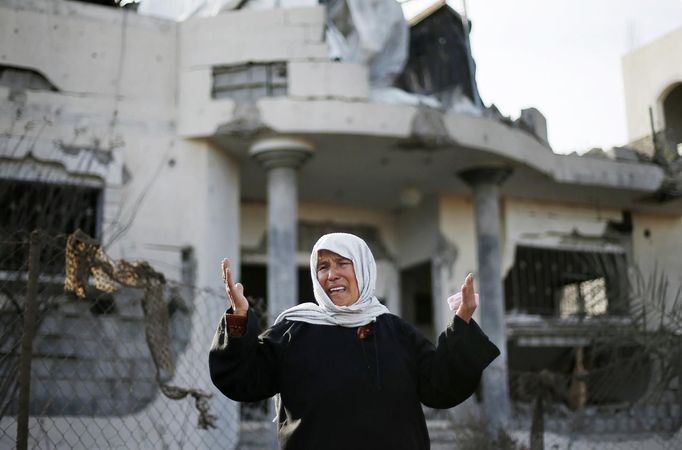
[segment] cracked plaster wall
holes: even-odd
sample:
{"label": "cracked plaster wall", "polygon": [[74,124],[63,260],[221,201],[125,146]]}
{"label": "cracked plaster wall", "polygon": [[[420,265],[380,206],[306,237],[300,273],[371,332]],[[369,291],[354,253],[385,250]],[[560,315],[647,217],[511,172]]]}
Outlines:
{"label": "cracked plaster wall", "polygon": [[516,245],[531,243],[531,244],[553,246],[563,236],[569,236],[576,233],[580,236],[588,238],[601,238],[606,231],[609,221],[622,221],[622,214],[620,210],[572,205],[537,201],[515,198],[505,198],[502,205],[503,209],[503,261],[502,272],[504,277],[513,265]]}
{"label": "cracked plaster wall", "polygon": [[[10,161],[5,166],[23,165],[33,160],[33,179],[44,179],[42,173],[48,167],[59,167],[70,176],[71,182],[98,178],[104,188],[102,228],[105,243],[136,214],[134,204],[144,197],[154,197],[156,187],[151,181],[156,169],[173,155],[175,100],[175,23],[146,18],[118,10],[71,2],[50,2],[33,0],[28,2],[3,1],[0,5],[0,28],[3,32],[0,48],[0,64],[37,70],[46,76],[57,88],[57,92],[0,87],[0,155]],[[139,234],[145,240],[145,211],[138,213],[128,232],[128,236]],[[109,249],[113,256],[131,255],[124,245]],[[176,279],[179,274],[175,271],[168,274]],[[158,178],[171,175],[167,173],[159,173]],[[168,261],[168,255],[158,258]]]}
{"label": "cracked plaster wall", "polygon": [[[288,77],[295,76],[297,80],[289,79],[294,95],[304,95],[310,78],[333,73],[325,68],[328,63],[328,50],[324,40],[324,6],[302,8],[283,8],[226,12],[212,17],[189,19],[179,24],[179,115],[178,122],[180,134],[184,136],[206,136],[232,127],[231,123],[246,123],[256,127],[261,127],[260,101],[255,112],[250,107],[237,107],[232,99],[211,99],[212,68],[241,64],[284,61],[291,62]],[[308,86],[312,89],[312,95],[318,95],[332,84],[331,80],[325,85]],[[348,68],[347,73],[354,74],[358,69]],[[306,66],[308,62],[320,63]],[[356,84],[351,87],[357,91]]]}
{"label": "cracked plaster wall", "polygon": [[667,305],[671,308],[676,291],[682,286],[682,241],[682,218],[651,214],[633,213],[633,254],[635,262],[645,275],[651,274],[656,270],[665,272],[669,283],[667,299]]}
{"label": "cracked plaster wall", "polygon": [[[592,240],[599,241],[608,231],[610,221],[619,222],[623,220],[622,211],[615,209],[602,209],[577,205],[536,201],[514,198],[503,197],[501,201],[501,229],[503,269],[503,277],[513,263],[515,246],[520,243],[529,243],[553,245],[561,241],[556,237],[569,236],[576,231],[588,241]],[[625,237],[621,244],[645,274],[650,273],[657,267],[666,270],[670,284],[668,291],[669,308],[675,293],[682,283],[682,260],[679,256],[682,246],[682,218],[642,213],[632,213],[633,229],[631,238]],[[456,251],[456,258],[450,258],[451,264],[444,264],[440,276],[441,290],[456,292],[468,272],[475,272],[477,267],[476,250],[476,238],[473,205],[469,196],[441,195],[439,205],[440,234]],[[454,411],[454,418],[458,420],[477,413],[475,402],[468,401]],[[451,313],[444,308],[440,318],[450,317]]]}
{"label": "cracked plaster wall", "polygon": [[[0,64],[39,70],[57,87],[58,91],[41,91],[0,86],[0,176],[55,181],[67,179],[72,182],[103,186],[102,238],[112,258],[145,259],[171,279],[181,279],[181,248],[193,247],[198,264],[196,285],[212,289],[220,299],[223,286],[217,269],[221,257],[227,256],[238,264],[239,168],[224,152],[201,140],[184,140],[176,138],[176,23],[77,2],[0,0]],[[102,431],[101,438],[126,428],[140,442],[178,448],[198,440],[194,421],[177,422],[177,418],[196,415],[188,401],[175,402],[158,396],[140,413],[118,418],[90,419],[80,418],[76,427],[61,417],[45,417],[55,434],[51,439],[60,439],[62,430],[73,429],[74,436],[82,435],[89,426]],[[188,345],[177,361],[177,374],[192,373],[204,364],[212,328],[226,308],[223,301],[201,301],[189,306],[194,311]],[[203,435],[223,444],[233,441],[235,405],[216,391],[204,371],[204,375],[190,381],[196,387],[214,392],[211,408],[219,417],[217,430],[202,431]],[[180,374],[174,384],[189,384]],[[107,445],[94,439],[92,448]]]}
{"label": "cracked plaster wall", "polygon": [[[439,199],[439,250],[443,254],[440,272],[440,291],[442,292],[436,317],[441,320],[435,323],[436,329],[443,330],[453,315],[444,299],[459,291],[467,274],[477,272],[477,247],[475,229],[474,207],[470,196],[451,194],[443,194]],[[474,319],[479,321],[479,311],[475,311]],[[476,289],[478,292],[478,280],[476,280]]]}
{"label": "cracked plaster wall", "polygon": [[32,68],[42,73],[61,91],[78,96],[90,94],[100,97],[118,95],[124,98],[145,98],[170,107],[174,102],[173,97],[167,95],[175,86],[175,71],[166,69],[175,65],[175,22],[139,16],[133,13],[95,6],[79,2],[32,0],[4,0],[0,3],[1,41],[0,63]]}
{"label": "cracked plaster wall", "polygon": [[682,219],[678,217],[634,212],[632,216],[633,229],[630,237],[624,236],[620,243],[614,243],[607,239],[609,222],[622,222],[622,212],[616,209],[600,208],[528,200],[516,198],[506,198],[503,202],[503,275],[512,267],[514,260],[514,252],[517,245],[524,244],[552,247],[566,241],[573,246],[571,236],[577,233],[589,246],[589,241],[594,241],[595,245],[605,246],[614,244],[623,248],[628,255],[629,261],[641,270],[645,276],[654,272],[655,269],[665,271],[670,285],[668,289],[668,305],[671,306],[677,289],[682,285],[682,261],[679,257],[682,246]]}

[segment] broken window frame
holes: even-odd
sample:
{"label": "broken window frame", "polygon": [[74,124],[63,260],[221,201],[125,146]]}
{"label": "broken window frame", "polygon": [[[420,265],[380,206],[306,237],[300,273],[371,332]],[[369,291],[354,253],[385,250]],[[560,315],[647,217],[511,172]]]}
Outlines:
{"label": "broken window frame", "polygon": [[288,92],[288,74],[287,62],[251,63],[235,65],[213,67],[211,97],[215,99],[230,98],[240,101],[255,101],[260,98],[286,96]]}
{"label": "broken window frame", "polygon": [[595,315],[588,314],[588,309],[579,298],[576,317],[583,318],[601,316],[627,316],[628,306],[627,255],[623,249],[617,246],[600,246],[586,247],[574,246],[554,247],[519,243],[516,248],[514,258],[514,265],[510,268],[504,281],[506,309],[509,315],[521,314],[532,315],[547,318],[561,319],[561,296],[566,286],[573,285],[581,287],[584,283],[604,278],[607,305],[603,314]]}
{"label": "broken window frame", "polygon": [[[0,178],[0,208],[5,211],[16,210],[0,218],[0,233],[4,240],[11,241],[23,239],[27,240],[30,232],[36,229],[49,236],[60,236],[64,237],[79,228],[96,238],[100,236],[103,211],[103,188],[84,183],[52,182],[30,179]],[[28,257],[27,252],[14,249],[1,251],[10,251],[15,261],[6,266],[4,258],[0,258],[0,273],[3,280],[26,276],[18,273],[22,271]],[[52,282],[63,282],[63,265],[52,267],[41,266],[41,277],[48,279],[56,278]],[[76,207],[75,203],[81,203],[91,212],[75,215]],[[51,259],[60,259],[63,263],[63,259],[63,258],[43,256],[42,260]],[[61,204],[70,198],[75,204]],[[3,242],[3,247],[12,243]],[[16,194],[22,196],[17,199]],[[16,214],[23,214],[19,218]],[[37,200],[43,198],[42,202]]]}

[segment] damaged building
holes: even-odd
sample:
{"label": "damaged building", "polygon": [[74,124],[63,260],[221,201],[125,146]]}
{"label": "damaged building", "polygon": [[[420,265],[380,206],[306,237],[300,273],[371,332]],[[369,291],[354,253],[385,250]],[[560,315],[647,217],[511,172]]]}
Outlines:
{"label": "damaged building", "polygon": [[[444,299],[458,290],[467,273],[475,271],[482,300],[476,318],[503,353],[486,373],[480,394],[452,412],[454,422],[484,414],[521,429],[530,415],[536,379],[527,376],[547,370],[562,377],[565,392],[552,394],[552,401],[594,414],[584,433],[599,433],[601,424],[615,434],[680,433],[679,385],[674,383],[650,421],[634,423],[613,414],[613,408],[647,393],[655,362],[615,378],[600,370],[614,358],[592,344],[590,333],[631,327],[631,275],[633,267],[646,276],[664,268],[669,282],[665,306],[673,308],[674,293],[682,283],[682,186],[679,160],[682,77],[679,71],[682,37],[680,29],[624,58],[630,145],[595,155],[559,155],[548,145],[545,117],[532,107],[513,122],[480,102],[468,39],[471,24],[441,0],[408,21],[394,1],[206,1],[192,11],[165,12],[170,18],[153,17],[155,1],[142,2],[137,12],[74,1],[0,0],[0,195],[3,233],[9,236],[19,225],[12,220],[57,192],[75,192],[76,203],[61,207],[64,220],[53,231],[66,234],[79,227],[102,242],[111,258],[144,259],[167,277],[220,295],[219,260],[228,256],[250,296],[264,299],[269,317],[312,297],[307,265],[311,246],[322,233],[345,230],[365,238],[376,256],[379,273],[377,297],[433,339],[453,316]],[[155,395],[153,376],[130,376],[128,394],[111,382],[118,404],[102,404],[95,387],[107,380],[85,386],[65,376],[58,384],[73,395],[50,400],[54,382],[49,371],[34,371],[31,382],[38,387],[31,420],[43,423],[42,439],[54,439],[75,415],[84,429],[125,428],[140,446],[206,446],[239,442],[238,405],[218,394],[205,370],[191,380],[214,395],[210,406],[218,413],[216,429],[197,430],[194,421],[174,421],[187,406]],[[82,348],[59,335],[62,321],[106,323],[122,336],[143,344],[142,317],[133,294],[126,292],[88,303],[70,301],[36,335],[39,358],[49,359],[51,351],[102,365],[108,360],[94,342]],[[175,304],[173,347],[177,354],[177,381],[181,385],[189,368],[204,367],[213,329],[226,304],[181,291]],[[126,357],[125,373],[150,373],[139,352]],[[549,417],[544,428],[558,435],[568,433],[565,419]],[[14,444],[11,417],[2,416],[2,446]],[[3,255],[1,273],[7,280],[20,264]],[[93,447],[107,446],[106,432],[92,431]],[[650,60],[660,65],[658,85],[649,83]],[[2,320],[16,314],[3,292]],[[57,289],[64,283],[57,272],[42,280]],[[589,374],[572,383],[572,376],[580,366]],[[623,355],[637,351],[633,343],[618,350]],[[611,389],[597,389],[607,375]],[[584,386],[576,401],[570,393]],[[162,408],[163,414],[140,418]]]}

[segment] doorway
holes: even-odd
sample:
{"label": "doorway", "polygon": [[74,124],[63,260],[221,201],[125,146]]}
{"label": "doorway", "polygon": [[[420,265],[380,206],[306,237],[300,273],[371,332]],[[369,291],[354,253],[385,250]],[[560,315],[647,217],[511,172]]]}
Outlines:
{"label": "doorway", "polygon": [[433,312],[432,270],[430,262],[424,262],[401,270],[400,274],[401,296],[401,309],[403,318],[417,327],[424,335],[432,340],[435,338],[435,332]]}

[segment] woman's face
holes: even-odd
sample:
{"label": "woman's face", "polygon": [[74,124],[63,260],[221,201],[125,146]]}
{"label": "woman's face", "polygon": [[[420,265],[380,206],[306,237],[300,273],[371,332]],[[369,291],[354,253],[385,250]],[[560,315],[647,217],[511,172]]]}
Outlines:
{"label": "woman's face", "polygon": [[335,305],[340,306],[347,306],[351,305],[357,301],[359,297],[359,289],[352,262],[351,260],[328,250],[320,250],[318,253],[318,258],[316,270],[318,280],[325,292]]}

